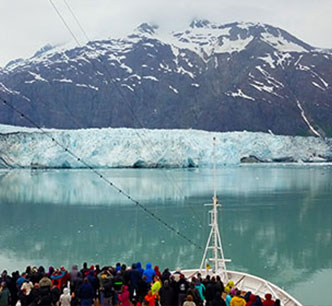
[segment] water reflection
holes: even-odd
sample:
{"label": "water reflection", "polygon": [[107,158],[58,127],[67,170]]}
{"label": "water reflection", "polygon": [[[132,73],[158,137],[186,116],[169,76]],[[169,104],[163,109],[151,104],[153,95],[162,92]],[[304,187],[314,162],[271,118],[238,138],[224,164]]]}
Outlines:
{"label": "water reflection", "polygon": [[[164,267],[194,267],[199,265],[203,253],[157,223],[87,170],[60,170],[38,171],[16,170],[0,173],[0,268],[22,268],[27,264],[57,265],[79,263],[86,261],[90,263],[113,264],[118,260],[130,263],[138,259],[144,262],[150,260]],[[237,168],[225,168],[217,170],[217,181],[223,205],[221,221],[225,255],[232,258],[231,269],[246,271],[266,278],[286,288],[301,300],[299,287],[305,279],[309,279],[319,271],[331,271],[332,267],[332,207],[331,203],[332,189],[332,167],[288,167],[246,166]],[[103,171],[103,174],[168,222],[204,247],[208,232],[207,208],[201,204],[210,202],[212,191],[212,174],[210,169],[198,169],[149,170],[120,169]],[[329,305],[322,300],[320,305]]]}

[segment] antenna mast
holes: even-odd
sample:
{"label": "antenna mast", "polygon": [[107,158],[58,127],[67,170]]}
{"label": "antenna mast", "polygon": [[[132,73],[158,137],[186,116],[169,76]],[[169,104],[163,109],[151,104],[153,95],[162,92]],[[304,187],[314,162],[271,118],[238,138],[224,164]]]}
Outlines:
{"label": "antenna mast", "polygon": [[[218,202],[218,199],[216,193],[216,139],[214,136],[213,141],[213,171],[214,189],[213,204],[204,204],[207,206],[213,206],[209,212],[210,218],[210,225],[211,229],[207,243],[205,248],[200,267],[200,271],[204,269],[204,265],[205,263],[208,270],[207,265],[211,265],[213,273],[218,273],[223,281],[227,283],[228,279],[226,268],[226,262],[231,260],[225,260],[224,257],[219,230],[217,208],[221,206]],[[208,257],[210,253],[213,256]],[[208,251],[211,250],[211,252]]]}

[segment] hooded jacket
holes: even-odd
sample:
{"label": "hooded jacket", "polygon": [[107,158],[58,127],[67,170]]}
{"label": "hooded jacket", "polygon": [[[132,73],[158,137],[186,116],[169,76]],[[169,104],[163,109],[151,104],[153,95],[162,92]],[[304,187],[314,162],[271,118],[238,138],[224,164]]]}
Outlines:
{"label": "hooded jacket", "polygon": [[155,276],[156,275],[154,269],[153,271],[152,266],[150,262],[149,261],[146,265],[146,268],[143,273],[144,274],[142,275],[147,277],[146,282],[149,283],[153,281],[153,276]]}
{"label": "hooded jacket", "polygon": [[69,292],[69,289],[68,288],[64,288],[63,294],[61,294],[60,299],[61,300],[59,300],[62,306],[70,306],[71,304],[71,296]]}
{"label": "hooded jacket", "polygon": [[272,295],[268,293],[266,294],[265,295],[265,301],[263,303],[264,306],[273,306],[275,303],[276,302],[272,300]]}
{"label": "hooded jacket", "polygon": [[246,306],[246,302],[244,298],[238,296],[234,296],[231,300],[230,302],[230,306]]}
{"label": "hooded jacket", "polygon": [[95,294],[94,295],[94,290],[92,286],[89,282],[84,282],[80,287],[78,290],[78,297],[82,299],[90,299],[94,298]]}
{"label": "hooded jacket", "polygon": [[118,295],[119,301],[121,302],[121,306],[130,306],[129,297],[129,295],[128,286],[123,286],[123,291],[122,293]]}
{"label": "hooded jacket", "polygon": [[254,303],[255,305],[256,299],[256,295],[252,294],[250,294],[249,299],[249,300],[246,305],[249,306],[253,305]]}
{"label": "hooded jacket", "polygon": [[162,306],[171,306],[176,304],[175,301],[175,293],[172,287],[169,286],[169,282],[167,280],[164,282],[164,286],[159,290],[160,301]]}
{"label": "hooded jacket", "polygon": [[140,272],[140,276],[142,277],[144,272],[144,269],[142,267],[141,262],[137,262],[136,265],[137,270]]}

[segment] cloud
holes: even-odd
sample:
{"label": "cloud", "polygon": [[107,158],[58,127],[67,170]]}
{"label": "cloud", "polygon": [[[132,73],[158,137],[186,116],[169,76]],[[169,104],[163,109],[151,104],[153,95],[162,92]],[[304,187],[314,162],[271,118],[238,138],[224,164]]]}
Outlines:
{"label": "cloud", "polygon": [[[195,18],[206,18],[219,23],[226,23],[236,21],[250,21],[267,23],[282,28],[313,46],[332,48],[332,20],[330,16],[332,5],[331,0],[320,0],[319,3],[309,0],[280,0],[276,1],[262,0],[239,0],[235,1],[227,0],[171,0],[167,1],[161,0],[96,0],[52,0],[65,19],[77,38],[83,43],[86,40],[66,6],[65,1],[69,4],[80,21],[85,31],[91,39],[109,37],[113,35],[124,35],[132,31],[136,26],[145,21],[159,24],[162,30],[168,31],[175,30],[180,30],[188,26],[191,19]],[[0,9],[3,13],[0,22],[0,41],[1,47],[0,66],[14,58],[31,56],[46,43],[59,44],[73,39],[57,15],[49,0],[24,1],[20,0],[0,0]]]}

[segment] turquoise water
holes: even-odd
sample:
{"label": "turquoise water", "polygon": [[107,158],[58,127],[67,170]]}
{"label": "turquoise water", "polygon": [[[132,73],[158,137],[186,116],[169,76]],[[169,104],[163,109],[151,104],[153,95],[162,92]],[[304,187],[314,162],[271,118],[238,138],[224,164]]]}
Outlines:
{"label": "turquoise water", "polygon": [[[84,260],[91,264],[115,264],[118,260],[129,264],[138,260],[174,269],[178,266],[185,268],[199,267],[202,251],[184,240],[154,220],[95,175],[87,170],[12,170],[0,172],[0,269],[21,270],[27,265],[71,265],[75,263],[82,264]],[[305,305],[332,305],[329,292],[332,280],[332,166],[323,165],[319,166],[246,165],[241,167],[217,168],[217,187],[222,209],[220,220],[225,257],[233,259],[228,268],[254,274],[267,279],[284,288]],[[164,220],[204,248],[209,230],[207,208],[202,204],[210,202],[213,192],[212,169],[115,169],[101,171],[105,176]]]}

